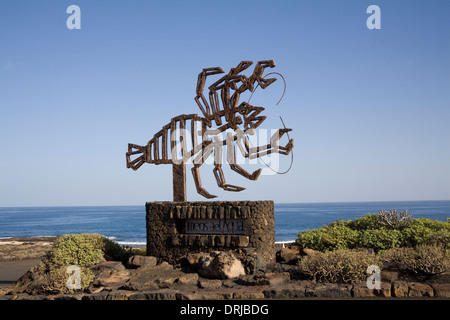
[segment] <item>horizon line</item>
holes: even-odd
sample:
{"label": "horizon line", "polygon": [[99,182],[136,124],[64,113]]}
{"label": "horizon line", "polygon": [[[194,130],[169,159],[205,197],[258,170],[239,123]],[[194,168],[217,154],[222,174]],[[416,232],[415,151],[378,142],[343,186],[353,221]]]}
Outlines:
{"label": "horizon line", "polygon": [[[274,205],[281,204],[332,204],[355,203],[371,203],[394,202],[439,202],[450,201],[450,199],[440,199],[436,200],[384,200],[362,201],[333,201],[311,202],[278,202],[274,201]],[[34,205],[12,206],[0,206],[0,208],[40,208],[63,207],[129,207],[146,206],[141,204],[140,205],[134,204],[126,204],[122,205]],[[218,200],[221,201],[227,201],[231,202],[234,201],[238,202],[251,201],[264,201],[262,200]],[[217,201],[205,201],[202,200],[198,201],[185,201],[188,202],[219,202]],[[172,201],[158,201],[161,202],[174,202]],[[147,202],[153,202],[152,200]]]}

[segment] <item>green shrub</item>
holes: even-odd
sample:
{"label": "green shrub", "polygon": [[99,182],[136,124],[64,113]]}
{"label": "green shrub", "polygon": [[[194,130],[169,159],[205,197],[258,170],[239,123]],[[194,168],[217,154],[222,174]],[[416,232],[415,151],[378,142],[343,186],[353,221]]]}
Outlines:
{"label": "green shrub", "polygon": [[418,219],[414,219],[411,221],[411,225],[419,225],[430,229],[434,231],[446,230],[450,231],[450,223],[438,220],[434,220],[426,218],[416,218]]}
{"label": "green shrub", "polygon": [[[45,280],[46,282],[43,288],[46,292],[51,293],[59,294],[64,293],[70,293],[74,291],[67,288],[67,282],[70,276],[67,272],[67,267],[60,266],[62,267],[51,267],[45,271]],[[94,281],[94,274],[89,268],[85,267],[80,267],[80,290],[84,290],[88,288],[90,284]]]}
{"label": "green shrub", "polygon": [[365,231],[360,233],[356,247],[370,248],[377,252],[391,248],[401,246],[402,242],[402,235],[399,230],[389,229],[381,228],[383,229],[374,229]]}
{"label": "green shrub", "polygon": [[298,235],[297,243],[303,247],[321,251],[327,251],[352,248],[358,237],[358,232],[349,228],[343,223],[335,223],[315,230],[307,230],[300,233]]}
{"label": "green shrub", "polygon": [[346,221],[346,225],[350,228],[354,230],[361,231],[369,230],[378,229],[382,227],[376,214],[368,214],[364,216],[353,220]]}
{"label": "green shrub", "polygon": [[414,248],[409,247],[397,248],[392,248],[386,251],[382,256],[382,260],[386,263],[395,265],[402,271],[412,273],[427,275],[434,275],[450,271],[450,252],[440,245],[421,245]]}
{"label": "green shrub", "polygon": [[118,244],[99,234],[68,234],[57,238],[54,243],[52,250],[48,252],[47,256],[45,258],[46,264],[56,266],[66,266],[70,265],[89,266],[99,263],[105,254],[115,260],[121,260],[126,251]]}
{"label": "green shrub", "polygon": [[300,232],[296,241],[300,246],[304,248],[308,248],[316,250],[324,251],[323,245],[322,245],[321,241],[323,233],[323,228],[318,228],[320,229],[315,229],[311,230],[311,229]]}
{"label": "green shrub", "polygon": [[379,256],[366,250],[337,250],[335,251],[322,253],[320,252],[304,257],[299,263],[302,273],[309,277],[312,280],[316,282],[330,282],[334,283],[338,282],[349,283],[356,283],[367,279],[367,268],[371,265],[379,265],[381,261]]}
{"label": "green shrub", "polygon": [[386,250],[393,247],[412,247],[424,244],[441,244],[448,248],[450,247],[450,223],[437,220],[432,220],[424,218],[416,219],[411,219],[408,224],[397,229],[384,226],[381,222],[377,214],[369,214],[354,220],[345,220],[340,219],[320,228],[312,230],[306,230],[299,233],[296,241],[300,246],[324,252],[333,250],[362,247],[367,248],[372,248],[377,252]]}
{"label": "green shrub", "polygon": [[96,234],[69,234],[57,238],[54,243],[52,250],[49,251],[44,261],[49,266],[67,266],[71,265],[86,266],[93,265],[101,261],[103,254],[103,237]]}
{"label": "green shrub", "polygon": [[105,237],[102,237],[102,250],[105,256],[107,256],[113,260],[118,261],[122,261],[127,258],[128,258],[130,252],[116,242],[113,241]]}
{"label": "green shrub", "polygon": [[408,247],[413,247],[417,245],[423,244],[423,242],[425,238],[430,236],[433,232],[432,230],[419,224],[415,224],[411,223],[408,227],[402,230],[403,240],[403,246]]}
{"label": "green shrub", "polygon": [[94,276],[89,267],[102,261],[106,255],[116,260],[121,260],[127,252],[118,244],[98,234],[68,234],[57,238],[51,250],[44,256],[38,269],[45,274],[46,282],[45,289],[50,292],[54,292],[65,293],[69,292],[66,285],[67,280],[70,276],[66,271],[68,266],[73,265],[80,267],[81,271],[81,290],[86,289],[93,280]]}
{"label": "green shrub", "polygon": [[424,218],[418,219],[413,219],[409,225],[401,231],[403,239],[403,246],[411,247],[423,244],[432,244],[428,241],[433,238],[433,234],[437,233],[441,233],[450,232],[450,225],[449,223],[437,220],[433,220]]}
{"label": "green shrub", "polygon": [[439,245],[443,247],[447,250],[450,250],[450,231],[446,230],[439,230],[441,231],[434,232],[427,235],[425,237],[423,241],[423,244],[429,245],[433,245],[434,244]]}

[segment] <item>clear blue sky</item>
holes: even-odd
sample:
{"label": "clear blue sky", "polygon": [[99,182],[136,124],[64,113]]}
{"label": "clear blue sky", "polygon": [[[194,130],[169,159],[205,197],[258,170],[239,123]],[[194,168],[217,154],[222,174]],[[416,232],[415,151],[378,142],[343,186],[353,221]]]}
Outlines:
{"label": "clear blue sky", "polygon": [[[275,59],[279,71],[287,80],[287,90],[281,105],[274,106],[283,89],[279,81],[270,89],[255,94],[253,103],[266,106],[266,114],[280,127],[277,116],[282,115],[295,141],[293,168],[287,175],[261,176],[257,182],[248,181],[228,169],[224,170],[228,183],[244,186],[246,190],[240,193],[225,192],[217,187],[210,165],[202,167],[202,181],[206,189],[223,200],[270,199],[280,202],[305,202],[427,200],[450,200],[450,1],[444,1],[181,1],[43,1],[1,0],[0,5],[0,206],[105,205],[142,205],[147,201],[172,200],[171,166],[144,165],[136,172],[126,168],[125,153],[129,142],[143,145],[173,116],[200,112],[194,100],[197,77],[202,68],[220,66],[226,71],[243,60]],[[68,30],[66,8],[73,3],[81,8],[81,30]],[[381,30],[368,30],[366,8],[373,3],[381,8]],[[204,200],[195,191],[193,180],[188,166],[188,200]],[[280,170],[289,166],[289,158],[284,158]],[[246,167],[255,171],[262,164]]]}

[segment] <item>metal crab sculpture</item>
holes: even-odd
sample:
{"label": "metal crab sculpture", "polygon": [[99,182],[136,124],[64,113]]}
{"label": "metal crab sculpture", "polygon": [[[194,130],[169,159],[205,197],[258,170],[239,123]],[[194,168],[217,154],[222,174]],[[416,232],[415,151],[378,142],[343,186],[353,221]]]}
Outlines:
{"label": "metal crab sculpture", "polygon": [[[145,146],[129,144],[126,155],[127,167],[137,171],[144,163],[163,164],[173,164],[173,201],[186,201],[186,172],[185,165],[189,158],[193,160],[192,172],[197,192],[208,199],[216,197],[203,188],[200,177],[199,168],[214,151],[214,166],[213,173],[219,187],[227,191],[237,192],[246,189],[239,186],[227,184],[222,169],[222,148],[227,145],[227,162],[232,170],[250,180],[257,180],[262,169],[250,173],[236,163],[235,144],[245,158],[254,159],[273,153],[287,155],[293,150],[293,139],[289,139],[288,143],[284,146],[279,145],[280,138],[292,129],[284,128],[278,129],[272,136],[269,144],[254,147],[249,144],[246,134],[254,134],[255,130],[267,117],[259,114],[266,108],[254,106],[246,102],[239,103],[240,95],[247,90],[253,93],[258,84],[263,90],[277,80],[276,78],[267,79],[262,75],[266,67],[274,68],[276,63],[272,60],[265,60],[256,63],[253,73],[249,77],[239,74],[254,63],[250,61],[242,61],[209,87],[209,102],[205,97],[204,92],[206,80],[208,76],[224,73],[221,67],[206,68],[199,74],[197,83],[195,100],[204,116],[192,114],[176,116],[158,132],[153,137]],[[226,131],[226,140],[220,139],[219,134]],[[170,140],[170,152],[167,148]],[[219,102],[220,95],[221,106]],[[213,129],[213,120],[215,124]]]}

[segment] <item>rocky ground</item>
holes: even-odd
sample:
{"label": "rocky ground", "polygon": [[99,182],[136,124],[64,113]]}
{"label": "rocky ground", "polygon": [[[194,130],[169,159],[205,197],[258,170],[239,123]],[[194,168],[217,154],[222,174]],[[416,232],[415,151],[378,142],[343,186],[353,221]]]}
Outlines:
{"label": "rocky ground", "polygon": [[[381,274],[381,289],[368,289],[365,282],[357,284],[317,283],[304,279],[299,267],[291,262],[299,253],[298,248],[288,247],[278,251],[278,262],[269,264],[253,259],[247,263],[243,263],[230,252],[188,255],[182,264],[174,266],[164,262],[158,264],[155,257],[134,255],[125,262],[115,261],[104,261],[90,268],[96,277],[86,292],[77,292],[69,294],[49,294],[42,290],[45,277],[31,269],[15,283],[0,289],[0,299],[7,300],[29,299],[36,300],[167,300],[238,299],[296,299],[319,298],[343,299],[362,298],[427,298],[450,299],[450,274],[444,274],[427,280],[407,277],[396,271],[383,270]],[[302,254],[309,254],[307,250]],[[12,251],[9,256],[15,255]]]}

